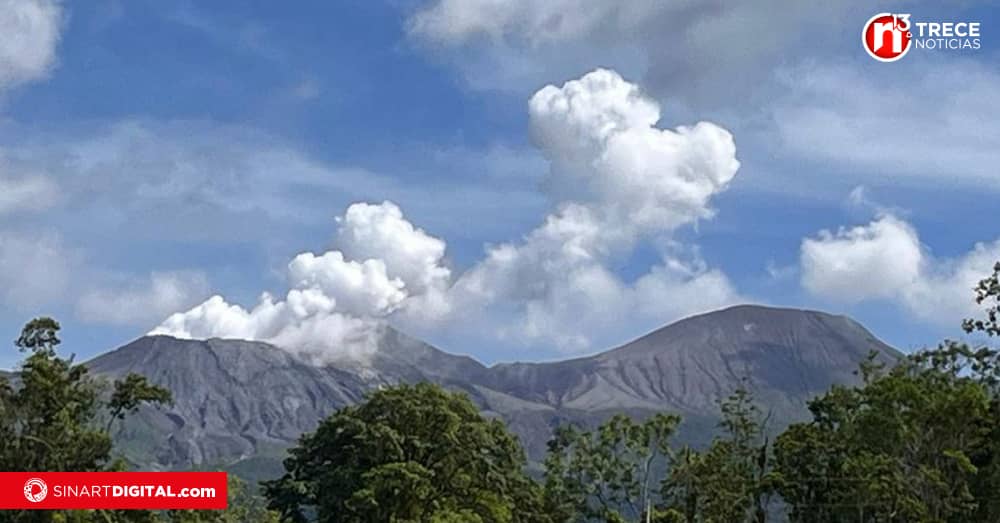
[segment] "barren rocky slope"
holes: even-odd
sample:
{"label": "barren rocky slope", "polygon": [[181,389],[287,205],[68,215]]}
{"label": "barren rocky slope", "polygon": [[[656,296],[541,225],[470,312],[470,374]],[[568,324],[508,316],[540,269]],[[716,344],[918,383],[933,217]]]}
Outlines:
{"label": "barren rocky slope", "polygon": [[641,416],[658,411],[672,411],[686,416],[682,438],[697,442],[708,438],[717,413],[717,400],[746,381],[764,408],[770,410],[775,428],[805,416],[805,401],[835,383],[853,383],[858,363],[872,350],[888,361],[900,355],[851,319],[819,312],[751,306],[739,306],[682,320],[610,351],[589,357],[550,363],[515,363],[486,367],[468,357],[451,355],[386,327],[379,350],[370,362],[314,366],[268,344],[235,340],[181,340],[162,336],[144,337],[87,363],[96,374],[110,376],[136,371],[173,390],[175,405],[162,409],[145,409],[116,434],[131,461],[144,468],[227,466],[253,477],[276,473],[282,450],[336,409],[355,402],[375,387],[397,382],[432,381],[468,392],[488,415],[502,416],[521,437],[532,458],[540,458],[553,425],[564,422],[595,423],[617,411]]}

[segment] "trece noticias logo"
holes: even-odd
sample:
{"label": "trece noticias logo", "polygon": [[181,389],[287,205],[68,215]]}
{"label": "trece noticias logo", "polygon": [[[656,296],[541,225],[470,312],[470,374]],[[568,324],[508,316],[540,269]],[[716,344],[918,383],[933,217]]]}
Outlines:
{"label": "trece noticias logo", "polygon": [[892,13],[884,12],[872,16],[865,24],[861,32],[862,46],[870,57],[881,62],[894,62],[903,58],[911,49],[920,50],[951,51],[978,51],[981,47],[981,21],[935,21],[913,20],[910,13]]}

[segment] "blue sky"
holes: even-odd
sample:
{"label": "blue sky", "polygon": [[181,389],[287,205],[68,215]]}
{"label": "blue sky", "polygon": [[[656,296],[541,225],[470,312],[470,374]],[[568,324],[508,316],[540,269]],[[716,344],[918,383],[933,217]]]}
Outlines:
{"label": "blue sky", "polygon": [[[218,294],[225,307],[180,316],[162,332],[253,337],[281,344],[305,344],[310,354],[348,350],[371,319],[387,322],[452,352],[469,353],[486,362],[559,358],[601,350],[689,314],[744,301],[812,308],[851,315],[887,341],[905,350],[959,335],[958,320],[973,310],[966,289],[1000,257],[995,199],[1000,187],[1000,73],[994,15],[986,3],[878,5],[855,1],[821,8],[774,0],[752,6],[707,0],[699,9],[664,3],[489,1],[302,2],[292,8],[275,2],[58,2],[0,0],[0,25],[10,36],[0,43],[0,193],[0,328],[14,338],[23,321],[44,313],[61,319],[68,348],[84,358],[123,344]],[[865,54],[858,39],[863,23],[878,11],[910,12],[915,20],[981,21],[979,51],[912,51],[898,63],[877,63]],[[592,131],[601,111],[619,111],[622,135],[642,138],[637,150],[596,139],[564,144],[563,137]],[[701,121],[731,134],[734,154],[714,131],[682,141],[676,127]],[[587,110],[570,114],[530,102],[548,84],[551,96]],[[264,290],[276,297],[274,318],[251,311]],[[661,181],[674,180],[698,195],[671,193]],[[734,157],[740,166],[733,174],[713,163]],[[12,347],[0,360],[8,368],[19,358]],[[677,162],[662,148],[679,140]],[[650,106],[658,108],[659,121],[646,122]]]}

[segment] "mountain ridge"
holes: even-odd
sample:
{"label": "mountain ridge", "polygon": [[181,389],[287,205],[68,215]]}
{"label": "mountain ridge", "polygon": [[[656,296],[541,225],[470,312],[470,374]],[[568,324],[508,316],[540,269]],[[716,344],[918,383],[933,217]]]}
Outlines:
{"label": "mountain ridge", "polygon": [[540,459],[553,426],[560,423],[594,424],[619,411],[640,417],[665,410],[684,416],[681,438],[697,443],[705,440],[717,416],[716,402],[746,381],[762,405],[771,411],[776,424],[786,424],[806,416],[805,401],[835,383],[856,383],[856,366],[873,350],[886,362],[902,355],[852,319],[817,311],[746,305],[740,305],[683,319],[604,352],[561,361],[499,363],[487,366],[470,357],[449,353],[388,327],[364,372],[352,365],[312,365],[291,353],[265,343],[240,340],[181,340],[164,336],[146,336],[86,362],[95,375],[112,377],[135,371],[174,391],[175,404],[162,410],[145,408],[115,432],[130,461],[142,468],[178,468],[227,465],[256,460],[270,463],[262,468],[273,473],[284,449],[336,409],[359,401],[371,390],[398,382],[431,381],[469,394],[486,415],[502,417],[521,439],[532,459]]}

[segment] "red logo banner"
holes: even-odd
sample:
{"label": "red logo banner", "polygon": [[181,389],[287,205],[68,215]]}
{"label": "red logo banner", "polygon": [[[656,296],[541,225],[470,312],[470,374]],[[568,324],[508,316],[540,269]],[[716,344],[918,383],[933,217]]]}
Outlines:
{"label": "red logo banner", "polygon": [[225,509],[227,505],[227,473],[220,472],[0,472],[0,509]]}

